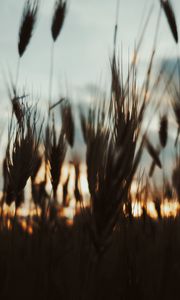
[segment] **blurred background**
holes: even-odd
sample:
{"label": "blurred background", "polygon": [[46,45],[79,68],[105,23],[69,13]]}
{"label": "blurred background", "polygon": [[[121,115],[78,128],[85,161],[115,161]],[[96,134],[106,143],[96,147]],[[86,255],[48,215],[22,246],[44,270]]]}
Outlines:
{"label": "blurred background", "polygon": [[[160,4],[160,0],[120,0],[119,12],[117,12],[117,0],[90,0],[71,0],[68,4],[68,11],[62,31],[58,39],[55,44],[53,86],[52,91],[52,98],[55,103],[60,97],[68,96],[75,107],[79,105],[84,106],[92,102],[97,95],[102,97],[109,92],[110,82],[110,59],[112,55],[113,45],[114,28],[117,14],[118,18],[117,48],[120,58],[122,54],[124,72],[126,75],[128,68],[128,62],[131,60],[133,51],[142,32],[142,27],[151,8],[152,12],[150,19],[144,38],[140,52],[138,64],[138,80],[139,84],[143,81],[147,67],[152,51],[156,27]],[[47,107],[49,91],[50,58],[50,54],[52,42],[51,33],[51,24],[54,4],[55,0],[43,0],[41,3],[36,26],[31,43],[22,59],[18,83],[18,87],[23,93],[24,89],[28,95],[33,95],[33,99],[39,102],[42,113],[46,111]],[[19,27],[23,8],[25,1],[1,0],[0,5],[0,121],[2,129],[10,116],[11,111],[5,82],[9,77],[9,73],[15,80],[18,58],[18,52],[17,48]],[[153,76],[157,76],[158,71],[163,62],[166,61],[168,68],[166,68],[167,73],[172,69],[177,60],[177,54],[179,51],[172,38],[171,33],[164,15],[161,16],[157,42],[157,48],[153,72]],[[149,115],[151,121],[149,135],[155,138],[154,131],[158,129],[159,115]],[[178,28],[180,17],[180,2],[176,0],[171,1],[175,12]],[[82,140],[78,123],[77,121],[76,142],[76,151],[79,151]],[[175,131],[171,130],[169,140],[169,145],[172,146],[172,139],[175,135]],[[167,160],[172,158],[172,149],[169,147],[167,151]],[[167,103],[162,99],[164,108]],[[146,164],[149,157],[145,157],[145,164]]]}

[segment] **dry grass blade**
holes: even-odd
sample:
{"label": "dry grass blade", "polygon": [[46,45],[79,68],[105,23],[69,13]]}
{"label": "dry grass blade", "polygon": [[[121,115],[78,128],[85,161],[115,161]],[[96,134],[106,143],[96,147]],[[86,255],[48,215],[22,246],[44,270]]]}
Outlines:
{"label": "dry grass blade", "polygon": [[152,177],[154,173],[156,165],[155,161],[153,160],[150,167],[149,172],[149,177]]}
{"label": "dry grass blade", "polygon": [[180,179],[180,158],[178,157],[176,157],[176,165],[173,171],[172,178],[172,184],[175,190],[179,201],[180,201],[180,183],[179,185]]}
{"label": "dry grass blade", "polygon": [[173,36],[176,43],[178,43],[178,33],[176,21],[175,15],[171,4],[170,1],[166,0],[160,0],[168,22],[170,28]]}
{"label": "dry grass blade", "polygon": [[60,100],[53,104],[49,107],[49,111],[50,111],[56,107],[57,106],[61,104],[65,99],[66,98],[60,98]]}
{"label": "dry grass blade", "polygon": [[162,147],[165,148],[167,143],[168,137],[168,119],[166,115],[163,115],[160,119],[159,137],[160,142]]}
{"label": "dry grass blade", "polygon": [[67,140],[70,146],[73,147],[74,143],[74,137],[75,131],[74,124],[74,120],[72,112],[72,109],[70,104],[67,100],[66,102],[63,102],[61,108],[62,127],[62,130],[65,134]]}
{"label": "dry grass blade", "polygon": [[154,203],[155,207],[158,217],[159,221],[160,220],[162,219],[161,208],[161,197],[158,195],[155,196],[155,194],[153,198],[154,198]]}
{"label": "dry grass blade", "polygon": [[166,199],[171,200],[173,199],[173,192],[172,187],[169,181],[167,180],[166,179],[164,186],[164,198],[168,198]]}
{"label": "dry grass blade", "polygon": [[82,202],[82,196],[79,188],[80,174],[80,165],[79,161],[74,160],[76,161],[72,162],[74,163],[75,173],[75,180],[74,195],[77,202]]}
{"label": "dry grass blade", "polygon": [[20,100],[21,100],[27,96],[25,94],[24,96],[18,97],[16,96],[11,100],[12,104],[13,113],[14,113],[19,124],[19,125],[22,124],[25,114],[25,106],[22,101],[21,103]]}
{"label": "dry grass blade", "polygon": [[4,179],[3,188],[3,192],[5,193],[7,189],[8,181],[8,172],[7,161],[6,156],[3,161],[3,181]]}
{"label": "dry grass blade", "polygon": [[[156,167],[156,163],[153,159],[149,170],[149,177],[152,177],[154,173]],[[159,155],[161,151],[161,147],[159,146],[157,149],[157,154],[159,157]]]}
{"label": "dry grass blade", "polygon": [[39,183],[32,182],[31,184],[31,188],[32,196],[34,203],[42,208],[44,208],[45,203],[45,199],[48,198],[48,195],[46,191],[46,183],[47,182],[43,181]]}
{"label": "dry grass blade", "polygon": [[153,159],[156,164],[159,168],[162,168],[162,165],[159,157],[158,152],[153,146],[149,140],[148,140],[146,136],[145,143],[146,147],[148,152]]}
{"label": "dry grass blade", "polygon": [[33,31],[36,21],[37,18],[38,4],[37,0],[34,0],[33,2],[29,0],[27,0],[25,5],[24,8],[20,26],[19,35],[18,49],[19,55],[21,58],[24,53],[27,47],[32,36]]}
{"label": "dry grass blade", "polygon": [[68,174],[67,178],[62,187],[63,189],[63,198],[62,203],[63,207],[67,207],[69,203],[69,198],[68,189],[69,179],[70,175]]}
{"label": "dry grass blade", "polygon": [[119,69],[117,65],[115,56],[114,54],[111,64],[111,71],[112,75],[111,90],[112,94],[114,94],[116,101],[118,101],[122,95],[123,93],[121,83],[119,79],[120,79]]}
{"label": "dry grass blade", "polygon": [[52,37],[54,41],[55,42],[62,28],[64,21],[66,13],[66,8],[67,6],[66,1],[61,0],[57,0],[55,4],[55,6],[53,18],[51,29],[52,35]]}
{"label": "dry grass blade", "polygon": [[178,139],[180,131],[180,93],[176,86],[174,88],[174,92],[172,98],[172,106],[176,120],[177,126],[178,124],[177,134],[175,142],[175,146],[177,146]]}
{"label": "dry grass blade", "polygon": [[65,136],[63,131],[60,132],[58,140],[57,140],[55,127],[54,123],[54,119],[53,118],[53,123],[51,128],[47,127],[46,132],[45,150],[46,154],[46,160],[48,160],[50,164],[50,169],[52,186],[53,188],[54,198],[56,198],[56,194],[61,174],[62,165],[64,161],[66,153],[67,147]]}
{"label": "dry grass blade", "polygon": [[31,179],[33,182],[34,182],[36,178],[42,164],[43,159],[39,152],[37,151],[35,154],[33,166],[32,170]]}
{"label": "dry grass blade", "polygon": [[21,124],[23,120],[25,111],[25,106],[24,108],[23,100],[29,95],[23,94],[25,95],[19,96],[17,95],[17,91],[12,79],[11,77],[11,79],[10,86],[7,82],[7,87],[8,95],[12,105],[12,111],[15,115],[19,124]]}
{"label": "dry grass blade", "polygon": [[81,127],[83,138],[85,143],[87,143],[87,125],[86,118],[85,118],[83,113],[80,111],[80,117]]}

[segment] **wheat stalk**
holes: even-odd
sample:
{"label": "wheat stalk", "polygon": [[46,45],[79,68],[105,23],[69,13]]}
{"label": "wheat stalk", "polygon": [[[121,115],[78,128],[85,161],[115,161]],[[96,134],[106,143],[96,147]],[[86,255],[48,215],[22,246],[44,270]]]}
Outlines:
{"label": "wheat stalk", "polygon": [[171,4],[169,0],[160,0],[161,4],[165,14],[170,28],[174,39],[177,44],[178,42],[178,33],[176,21],[175,15]]}
{"label": "wheat stalk", "polygon": [[166,115],[163,115],[160,119],[159,137],[160,142],[162,147],[165,148],[168,140],[168,119]]}

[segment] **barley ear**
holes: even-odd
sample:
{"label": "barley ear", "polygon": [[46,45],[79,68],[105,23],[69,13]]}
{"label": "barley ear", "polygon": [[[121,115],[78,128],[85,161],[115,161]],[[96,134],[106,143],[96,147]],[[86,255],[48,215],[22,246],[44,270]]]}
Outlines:
{"label": "barley ear", "polygon": [[27,0],[25,4],[22,16],[21,21],[19,32],[18,51],[20,57],[22,57],[29,43],[32,36],[33,31],[36,21],[37,18],[38,4],[37,0],[32,1],[28,0]]}
{"label": "barley ear", "polygon": [[55,4],[54,13],[52,23],[51,30],[53,41],[55,42],[57,38],[60,33],[63,26],[64,21],[66,13],[67,4],[66,1],[61,0],[57,0]]}
{"label": "barley ear", "polygon": [[166,115],[163,115],[160,119],[159,137],[160,142],[162,147],[165,148],[168,140],[168,119]]}
{"label": "barley ear", "polygon": [[171,4],[170,1],[166,0],[161,0],[161,4],[165,14],[170,28],[174,39],[177,44],[178,42],[178,33],[176,20],[174,12]]}

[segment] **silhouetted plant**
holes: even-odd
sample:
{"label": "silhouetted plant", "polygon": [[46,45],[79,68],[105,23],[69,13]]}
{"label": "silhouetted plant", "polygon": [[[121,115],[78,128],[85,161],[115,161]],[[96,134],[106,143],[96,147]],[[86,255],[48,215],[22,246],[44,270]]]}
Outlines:
{"label": "silhouetted plant", "polygon": [[74,120],[72,112],[72,109],[70,104],[66,99],[61,105],[61,111],[62,127],[62,131],[63,131],[70,146],[73,147],[74,143],[75,128],[74,127]]}
{"label": "silhouetted plant", "polygon": [[19,76],[20,63],[20,59],[23,55],[31,39],[36,22],[37,18],[37,14],[39,5],[38,0],[26,0],[24,7],[19,30],[18,48],[18,52],[19,56],[17,68],[16,80],[15,85],[17,89],[18,78]]}
{"label": "silhouetted plant", "polygon": [[160,119],[159,137],[160,142],[162,147],[165,148],[167,143],[168,137],[168,120],[166,115],[163,115]]}
{"label": "silhouetted plant", "polygon": [[162,165],[160,160],[158,151],[156,150],[147,137],[146,136],[145,144],[148,152],[152,158],[153,160],[159,168],[162,168]]}
{"label": "silhouetted plant", "polygon": [[179,202],[180,200],[180,183],[179,185],[180,179],[180,159],[177,155],[176,160],[176,164],[173,171],[172,176],[172,183],[177,195]]}
{"label": "silhouetted plant", "polygon": [[162,7],[164,11],[170,28],[174,39],[177,44],[178,42],[178,34],[176,21],[174,12],[171,4],[169,0],[160,0]]}
{"label": "silhouetted plant", "polygon": [[54,13],[52,23],[51,29],[52,37],[54,41],[55,42],[60,33],[62,29],[66,14],[67,5],[66,1],[62,0],[57,0],[55,4],[54,11]]}
{"label": "silhouetted plant", "polygon": [[[36,130],[35,119],[31,120],[31,112],[28,110],[25,115],[23,122],[16,128],[15,136],[13,141],[9,140],[9,142],[6,154],[6,161],[8,176],[8,185],[7,189],[8,193],[13,194],[16,203],[16,207],[20,206],[22,202],[22,192],[26,185],[27,180],[29,179],[32,174],[34,162],[35,157],[38,150],[39,140],[39,135]],[[8,194],[7,197],[8,200]]]}
{"label": "silhouetted plant", "polygon": [[50,72],[49,91],[49,110],[51,106],[51,97],[53,78],[54,60],[54,44],[56,41],[62,29],[64,22],[66,14],[67,5],[67,1],[65,0],[56,0],[54,8],[53,18],[52,19],[51,32],[53,41],[52,46],[51,53]]}
{"label": "silhouetted plant", "polygon": [[38,5],[38,1],[36,0],[27,0],[25,4],[21,21],[19,32],[18,50],[20,58],[24,53],[29,43],[33,33],[33,29],[34,29],[37,17]]}
{"label": "silhouetted plant", "polygon": [[57,139],[55,126],[54,122],[54,118],[53,118],[51,127],[47,126],[46,131],[45,150],[48,162],[49,162],[50,166],[51,179],[53,190],[54,196],[54,200],[56,199],[56,195],[57,189],[59,182],[60,179],[62,166],[65,158],[67,147],[65,135],[62,129],[60,132],[58,137]]}

